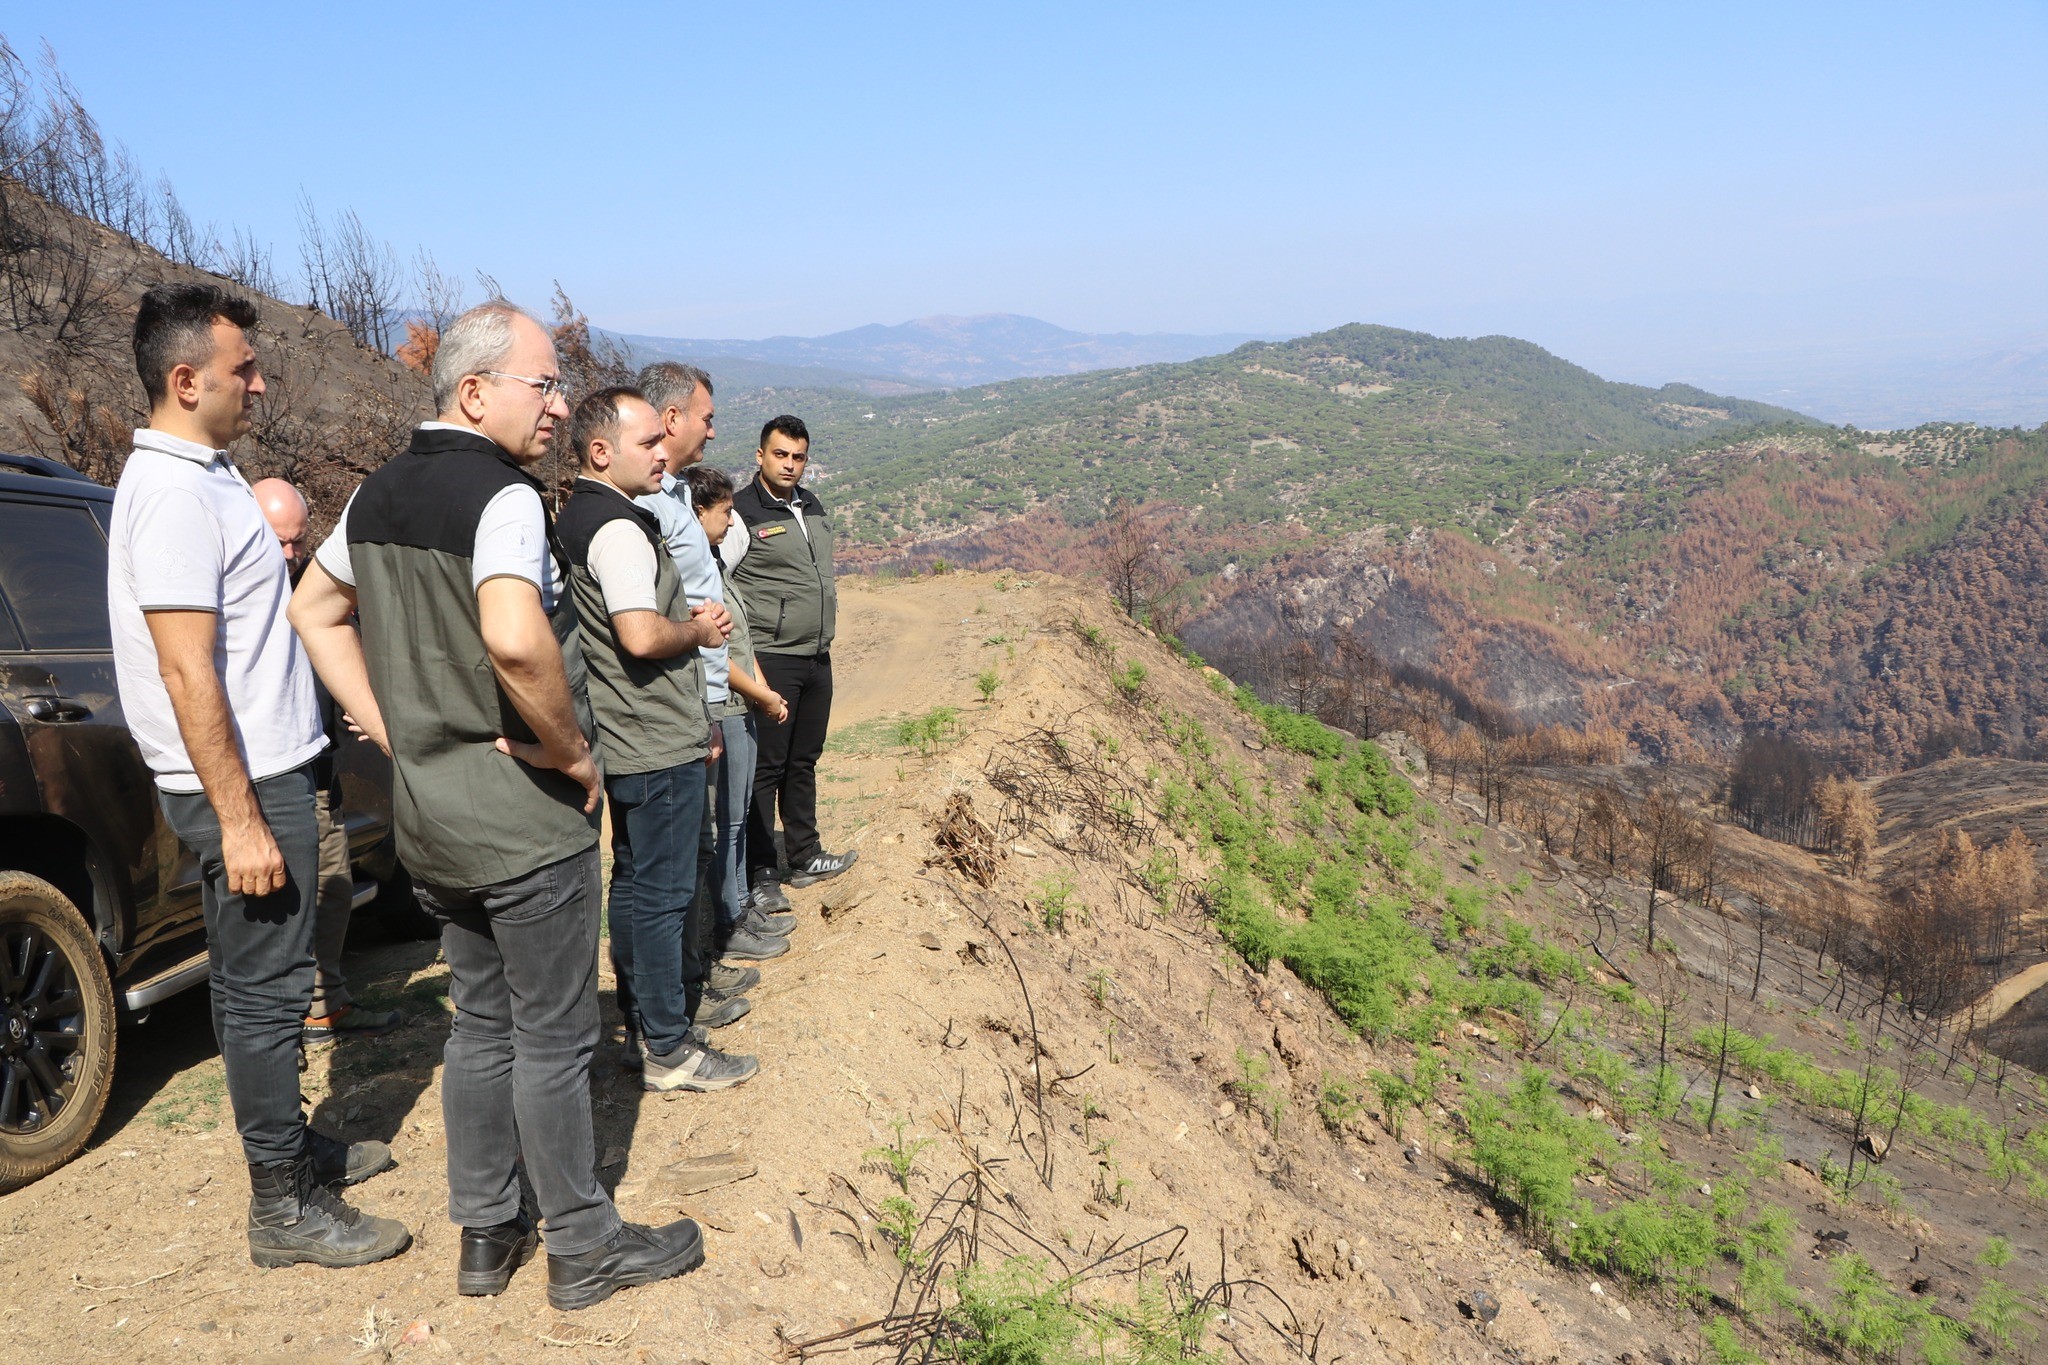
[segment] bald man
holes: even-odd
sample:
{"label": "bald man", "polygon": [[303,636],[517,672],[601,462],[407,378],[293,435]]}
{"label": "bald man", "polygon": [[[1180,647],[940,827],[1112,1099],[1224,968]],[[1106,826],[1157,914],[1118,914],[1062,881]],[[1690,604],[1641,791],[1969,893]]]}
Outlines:
{"label": "bald man", "polygon": [[[343,1033],[364,1036],[386,1033],[403,1021],[397,1010],[372,1010],[354,1004],[342,968],[342,954],[352,910],[354,888],[345,823],[342,818],[338,760],[342,745],[352,741],[332,699],[316,680],[316,694],[330,747],[315,764],[317,828],[320,834],[315,928],[316,986],[301,1035],[307,1045],[328,1044]],[[280,546],[294,587],[308,563],[309,509],[301,493],[286,480],[268,477],[250,486]]]}

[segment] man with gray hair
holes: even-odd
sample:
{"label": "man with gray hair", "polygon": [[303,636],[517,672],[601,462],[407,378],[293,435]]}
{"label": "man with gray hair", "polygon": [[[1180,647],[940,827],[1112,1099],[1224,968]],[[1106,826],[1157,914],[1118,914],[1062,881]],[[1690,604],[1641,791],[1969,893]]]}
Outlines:
{"label": "man with gray hair", "polygon": [[[683,473],[703,460],[707,444],[716,437],[713,380],[702,368],[666,360],[643,368],[635,384],[661,420],[664,467],[660,488],[636,500],[654,515],[691,607],[725,600],[720,567],[692,506]],[[698,901],[692,908],[692,929],[701,939],[709,937],[725,957],[744,962],[772,959],[789,951],[787,937],[796,922],[786,898],[772,882],[757,901],[748,887],[725,885],[725,860],[718,845],[724,823],[722,812],[746,810],[751,799],[754,742],[741,717],[720,726],[723,753],[712,766]],[[706,700],[715,712],[730,699],[728,649],[722,642],[717,649],[702,651]],[[735,989],[749,969],[714,965],[708,984],[718,990]]]}
{"label": "man with gray hair", "polygon": [[462,314],[441,336],[432,374],[438,418],[416,429],[409,448],[364,480],[294,596],[291,618],[332,695],[395,760],[394,818],[400,853],[426,906],[441,920],[455,1014],[443,1064],[451,1216],[462,1228],[456,1288],[465,1295],[498,1294],[536,1247],[536,1231],[520,1206],[521,1162],[546,1221],[550,1305],[561,1311],[591,1306],[623,1287],[680,1275],[703,1263],[702,1231],[687,1218],[656,1229],[623,1222],[597,1178],[588,1072],[599,1024],[596,990],[599,872],[596,842],[600,789],[574,614],[563,588],[563,561],[538,483],[527,470],[547,455],[556,423],[569,417],[551,335],[531,315],[497,299]]}

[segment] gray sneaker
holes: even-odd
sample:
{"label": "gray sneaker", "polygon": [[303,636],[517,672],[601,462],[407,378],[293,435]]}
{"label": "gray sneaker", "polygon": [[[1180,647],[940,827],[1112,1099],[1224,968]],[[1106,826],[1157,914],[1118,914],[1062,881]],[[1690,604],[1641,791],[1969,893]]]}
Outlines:
{"label": "gray sneaker", "polygon": [[798,865],[792,867],[788,882],[793,887],[802,888],[839,875],[854,865],[859,856],[857,850],[851,850],[843,854],[833,855],[821,851]]}
{"label": "gray sneaker", "polygon": [[721,961],[712,963],[707,976],[706,988],[724,995],[735,995],[743,993],[759,983],[761,974],[758,968],[736,966]]}
{"label": "gray sneaker", "polygon": [[787,937],[797,925],[798,917],[794,914],[771,914],[753,906],[745,912],[738,923],[737,928],[760,937]]}
{"label": "gray sneaker", "polygon": [[[645,1042],[636,1025],[628,1024],[625,1031],[623,1045],[619,1058],[621,1069],[629,1072],[643,1070],[646,1054]],[[699,1025],[694,1025],[685,1033],[686,1043],[698,1045],[708,1044],[708,1030]]]}
{"label": "gray sneaker", "polygon": [[788,938],[754,934],[743,924],[728,935],[723,950],[723,957],[738,961],[764,961],[784,955],[789,951]]}
{"label": "gray sneaker", "polygon": [[706,1029],[719,1029],[736,1022],[751,1011],[750,1001],[744,995],[720,996],[707,990],[702,996],[693,1021],[694,1026]]}
{"label": "gray sneaker", "polygon": [[766,913],[786,912],[791,908],[789,900],[772,874],[764,873],[756,877],[752,884],[750,900],[750,909]]}
{"label": "gray sneaker", "polygon": [[754,1056],[726,1054],[700,1043],[686,1042],[680,1049],[664,1056],[647,1055],[643,1069],[643,1089],[650,1091],[675,1091],[710,1092],[734,1087],[755,1075],[760,1067]]}

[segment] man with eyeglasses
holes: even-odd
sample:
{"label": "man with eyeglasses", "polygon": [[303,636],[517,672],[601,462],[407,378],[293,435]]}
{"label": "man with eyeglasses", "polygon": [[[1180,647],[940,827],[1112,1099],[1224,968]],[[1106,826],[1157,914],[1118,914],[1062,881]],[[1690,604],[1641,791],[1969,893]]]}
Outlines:
{"label": "man with eyeglasses", "polygon": [[574,610],[563,588],[563,557],[531,467],[547,455],[557,422],[568,419],[551,335],[531,316],[500,299],[467,311],[441,334],[431,372],[438,417],[415,430],[409,449],[364,480],[293,597],[292,621],[335,699],[395,760],[394,817],[400,852],[424,904],[441,919],[455,1015],[444,1057],[443,1092],[452,1219],[461,1226],[457,1292],[474,1296],[501,1293],[538,1240],[519,1198],[521,1161],[547,1224],[549,1301],[559,1311],[592,1306],[621,1288],[682,1274],[703,1262],[702,1232],[687,1218],[657,1229],[624,1222],[597,1179],[588,1073],[599,1027],[596,976],[600,869],[596,845],[600,790]]}

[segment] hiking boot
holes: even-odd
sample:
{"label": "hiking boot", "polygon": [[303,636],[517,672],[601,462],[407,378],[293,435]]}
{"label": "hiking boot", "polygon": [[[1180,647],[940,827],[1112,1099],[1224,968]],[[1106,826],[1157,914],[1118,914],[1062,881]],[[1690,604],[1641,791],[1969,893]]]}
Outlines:
{"label": "hiking boot", "polygon": [[759,983],[761,976],[759,969],[754,967],[738,967],[721,961],[711,964],[706,979],[706,989],[716,991],[723,995],[731,995],[743,993]]}
{"label": "hiking boot", "polygon": [[387,1259],[404,1251],[411,1243],[410,1232],[397,1220],[367,1215],[349,1205],[315,1180],[312,1161],[301,1159],[249,1167],[252,1188],[247,1233],[252,1263],[261,1268],[276,1268],[301,1262],[332,1268],[359,1266]]}
{"label": "hiking boot", "polygon": [[753,881],[750,900],[750,908],[767,913],[787,912],[791,907],[790,902],[772,873],[763,872],[756,875]]}
{"label": "hiking boot", "polygon": [[602,1302],[619,1289],[679,1276],[699,1267],[704,1262],[704,1245],[700,1227],[693,1220],[683,1219],[658,1229],[626,1222],[605,1246],[575,1256],[548,1254],[548,1301],[555,1311],[577,1311]]}
{"label": "hiking boot", "polygon": [[484,1228],[464,1228],[461,1233],[458,1275],[458,1293],[467,1296],[492,1296],[503,1292],[509,1285],[513,1272],[532,1258],[539,1240],[535,1224],[522,1213],[507,1222]]}
{"label": "hiking boot", "polygon": [[307,1046],[318,1046],[333,1042],[340,1036],[363,1037],[375,1036],[392,1031],[404,1022],[399,1010],[372,1010],[351,1004],[342,1007],[338,1012],[317,1018],[308,1015],[302,1022],[302,1042]]}
{"label": "hiking boot", "polygon": [[663,1055],[647,1054],[643,1064],[643,1088],[650,1091],[668,1091],[683,1090],[702,1093],[732,1088],[755,1075],[759,1069],[758,1059],[750,1055],[726,1054],[692,1039],[671,1054]]}
{"label": "hiking boot", "polygon": [[794,914],[772,914],[751,906],[736,923],[735,928],[752,934],[758,937],[787,937],[797,925],[798,917]]}
{"label": "hiking boot", "polygon": [[858,858],[858,850],[836,855],[826,853],[821,850],[800,864],[792,867],[788,882],[791,886],[802,888],[839,875],[855,864]]}
{"label": "hiking boot", "polygon": [[709,1030],[726,1027],[747,1015],[751,1009],[750,1001],[744,995],[718,996],[707,990],[702,996],[693,1020],[693,1026]]}
{"label": "hiking boot", "polygon": [[786,937],[764,936],[749,932],[744,923],[730,932],[722,949],[723,957],[740,961],[764,961],[784,955],[789,951],[789,943]]}
{"label": "hiking boot", "polygon": [[311,1161],[314,1179],[325,1186],[354,1186],[391,1167],[395,1163],[388,1144],[375,1140],[347,1143],[319,1132],[307,1124],[306,1129],[306,1155]]}

